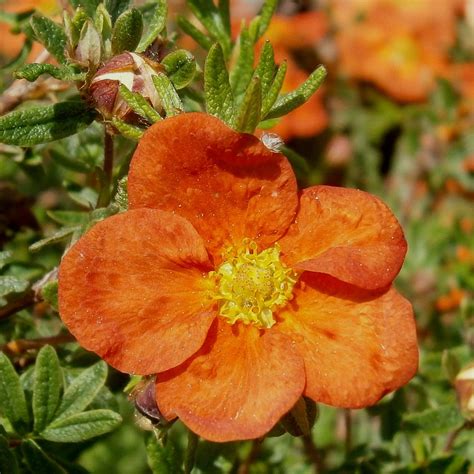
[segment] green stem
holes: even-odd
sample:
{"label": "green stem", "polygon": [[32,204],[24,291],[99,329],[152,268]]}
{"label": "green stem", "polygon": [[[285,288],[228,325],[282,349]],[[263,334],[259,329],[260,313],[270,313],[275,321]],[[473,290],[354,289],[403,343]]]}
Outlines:
{"label": "green stem", "polygon": [[98,207],[105,207],[109,204],[111,196],[111,191],[113,176],[114,154],[114,147],[113,136],[109,132],[106,125],[104,128],[104,160],[103,164],[104,180],[102,186],[98,203]]}
{"label": "green stem", "polygon": [[352,446],[352,419],[351,410],[349,409],[345,409],[344,412],[345,437],[345,449],[346,457],[347,457],[351,450]]}
{"label": "green stem", "polygon": [[185,454],[184,465],[184,473],[189,474],[191,473],[195,463],[197,449],[199,437],[194,433],[190,430],[188,430],[188,442]]}
{"label": "green stem", "polygon": [[314,473],[316,474],[325,472],[323,461],[320,454],[317,449],[313,438],[311,434],[307,434],[302,436],[303,445],[305,454],[308,459],[313,465]]}
{"label": "green stem", "polygon": [[260,438],[253,440],[252,445],[250,451],[248,455],[239,467],[237,472],[240,474],[249,474],[251,465],[257,458],[261,448],[264,438]]}

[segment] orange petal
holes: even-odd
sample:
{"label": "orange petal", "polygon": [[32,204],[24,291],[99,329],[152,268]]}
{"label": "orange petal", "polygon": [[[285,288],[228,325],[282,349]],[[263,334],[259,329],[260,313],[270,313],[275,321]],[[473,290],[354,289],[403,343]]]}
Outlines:
{"label": "orange petal", "polygon": [[390,284],[398,273],[403,262],[407,247],[403,232],[396,218],[387,206],[377,197],[359,190],[324,186],[314,186],[303,191],[300,200],[300,207],[295,222],[279,243],[286,262],[296,269],[329,274],[345,282],[367,289],[383,288]]}
{"label": "orange petal", "polygon": [[263,333],[251,326],[232,326],[219,319],[210,331],[205,344],[197,354],[180,366],[157,376],[157,402],[160,410],[168,419],[177,416],[193,431],[208,440],[219,442],[257,438],[269,431],[278,421],[280,417],[291,409],[301,395],[304,388],[304,366],[301,356],[293,350],[291,342],[286,336],[270,330]]}
{"label": "orange petal", "polygon": [[406,384],[416,373],[418,362],[418,354],[415,323],[411,305],[392,288],[385,292],[366,291],[341,282],[327,275],[311,273],[304,273],[295,293],[295,299],[280,315],[283,321],[275,327],[292,338],[305,361],[307,383],[305,394],[316,401],[340,407],[359,408],[375,404],[383,395]]}
{"label": "orange petal", "polygon": [[244,237],[255,240],[261,249],[269,246],[283,234],[293,220],[297,205],[296,182],[292,169],[285,157],[269,150],[254,136],[235,132],[217,118],[201,113],[187,113],[159,122],[150,128],[140,142],[131,163],[128,185],[130,208],[147,207],[173,211],[188,219],[204,239],[207,248],[219,263],[222,249],[232,244],[239,245]]}
{"label": "orange petal", "polygon": [[178,216],[158,210],[142,209],[122,213],[98,223],[68,251],[61,263],[59,274],[59,308],[62,319],[82,346],[97,353],[111,365],[121,371],[145,375],[175,367],[196,352],[202,346],[215,315],[206,294],[207,281],[202,274],[211,267],[202,240],[190,223]]}

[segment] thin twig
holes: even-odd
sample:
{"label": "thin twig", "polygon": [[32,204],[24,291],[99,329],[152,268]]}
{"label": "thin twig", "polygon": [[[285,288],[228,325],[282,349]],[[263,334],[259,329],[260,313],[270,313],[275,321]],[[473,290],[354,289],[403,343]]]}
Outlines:
{"label": "thin twig", "polygon": [[311,434],[303,435],[302,438],[304,449],[306,456],[313,466],[315,474],[322,473],[324,472],[324,466],[322,458],[315,445],[314,440]]}
{"label": "thin twig", "polygon": [[350,452],[352,448],[352,414],[350,409],[345,409],[344,411],[344,415],[345,437],[345,448],[346,458]]}
{"label": "thin twig", "polygon": [[240,474],[249,474],[251,465],[254,463],[257,458],[261,449],[262,443],[263,445],[264,438],[261,438],[253,440],[251,448],[249,453],[245,459],[239,467],[237,473]]}
{"label": "thin twig", "polygon": [[27,308],[31,306],[35,303],[35,294],[33,290],[29,290],[21,296],[1,308],[0,309],[0,320],[8,317],[13,315],[19,311]]}
{"label": "thin twig", "polygon": [[454,443],[461,432],[468,427],[468,422],[465,422],[462,426],[450,433],[448,436],[444,447],[443,452],[447,453],[451,451],[453,447]]}
{"label": "thin twig", "polygon": [[20,339],[9,342],[0,347],[0,351],[1,350],[12,355],[20,355],[28,350],[33,349],[38,349],[46,345],[58,345],[77,341],[69,332],[65,334],[60,334],[55,336],[32,339]]}

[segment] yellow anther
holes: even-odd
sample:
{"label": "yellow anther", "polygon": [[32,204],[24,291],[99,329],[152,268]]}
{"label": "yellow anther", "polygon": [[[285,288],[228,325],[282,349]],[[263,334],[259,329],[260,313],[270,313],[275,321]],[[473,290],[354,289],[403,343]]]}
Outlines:
{"label": "yellow anther", "polygon": [[219,314],[231,324],[240,321],[246,324],[252,324],[260,328],[270,328],[276,323],[272,313],[277,309],[284,306],[292,297],[293,288],[297,280],[297,274],[280,261],[280,250],[277,244],[259,253],[255,242],[246,239],[241,247],[227,249],[224,256],[225,260],[216,271],[210,272],[209,277],[215,281],[215,291],[211,296],[219,302]]}

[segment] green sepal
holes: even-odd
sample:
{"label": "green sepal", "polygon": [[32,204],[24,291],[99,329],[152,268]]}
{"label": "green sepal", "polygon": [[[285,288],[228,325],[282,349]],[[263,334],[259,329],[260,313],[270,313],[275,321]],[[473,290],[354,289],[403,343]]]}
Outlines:
{"label": "green sepal", "polygon": [[54,417],[60,401],[60,395],[62,388],[62,373],[58,357],[53,347],[49,346],[44,346],[39,352],[36,360],[34,372],[34,383],[32,404],[34,419],[34,431],[38,433],[44,429]]}
{"label": "green sepal", "polygon": [[34,63],[30,64],[26,64],[15,72],[15,77],[32,82],[38,79],[39,76],[43,74],[48,74],[56,79],[68,81],[75,81],[84,80],[87,74],[83,73],[78,73],[68,66],[62,66],[58,67],[50,64],[41,64]]}
{"label": "green sepal", "polygon": [[159,73],[153,77],[153,82],[156,88],[164,109],[167,117],[173,116],[183,111],[183,106],[182,102],[169,78],[163,73]]}
{"label": "green sepal", "polygon": [[15,430],[19,433],[24,433],[27,431],[30,418],[26,402],[25,395],[21,386],[20,379],[8,357],[2,352],[0,352],[0,413],[7,418]]}
{"label": "green sepal", "polygon": [[207,110],[209,114],[216,116],[230,125],[234,122],[234,101],[231,87],[229,81],[229,77],[221,45],[217,43],[211,47],[206,60],[204,72],[204,86]]}
{"label": "green sepal", "polygon": [[287,64],[285,60],[279,67],[276,73],[272,83],[267,92],[263,97],[262,106],[262,118],[266,120],[269,119],[268,114],[271,109],[277,100],[283,85],[287,70]]}
{"label": "green sepal", "polygon": [[168,8],[166,0],[154,0],[152,3],[145,5],[145,9],[142,10],[145,26],[145,30],[136,50],[138,52],[143,52],[153,43],[160,33],[165,29],[168,10]]}
{"label": "green sepal", "polygon": [[148,441],[146,449],[147,453],[148,464],[153,474],[175,474],[182,473],[181,460],[174,443],[169,438],[164,444],[161,440],[157,440],[155,436],[151,436]]}
{"label": "green sepal", "polygon": [[241,131],[239,132],[253,133],[255,129],[260,121],[262,98],[260,80],[258,77],[254,77],[248,87],[237,114],[235,125],[236,130]]}
{"label": "green sepal", "polygon": [[41,250],[44,246],[52,245],[60,242],[70,237],[80,226],[73,226],[71,227],[65,227],[57,231],[50,236],[40,240],[29,246],[29,252],[35,252]]}
{"label": "green sepal", "polygon": [[105,383],[107,375],[107,366],[105,362],[101,361],[83,371],[66,389],[60,405],[53,421],[55,424],[59,421],[81,412],[91,403]]}
{"label": "green sepal", "polygon": [[234,97],[238,99],[244,94],[249,84],[253,74],[254,50],[254,45],[249,35],[248,29],[244,27],[241,31],[236,50],[238,54],[237,60],[235,66],[230,73],[230,82]]}
{"label": "green sepal", "polygon": [[114,54],[118,54],[124,51],[134,51],[139,44],[143,29],[143,20],[141,12],[137,9],[133,8],[124,12],[118,17],[116,22],[115,22],[112,34],[112,50]]}
{"label": "green sepal", "polygon": [[266,119],[279,117],[287,114],[298,107],[303,104],[317,91],[327,75],[327,72],[324,66],[319,66],[308,78],[306,81],[293,91],[280,97],[265,117]]}
{"label": "green sepal", "polygon": [[160,115],[141,94],[134,92],[130,91],[125,85],[121,84],[119,87],[119,92],[121,96],[127,103],[131,108],[131,109],[139,115],[152,123],[154,123],[162,119]]}
{"label": "green sepal", "polygon": [[254,72],[254,76],[259,76],[261,83],[262,97],[265,97],[269,91],[275,76],[276,68],[274,58],[274,51],[272,46],[270,42],[266,41],[262,49],[259,60],[258,64]]}
{"label": "green sepal", "polygon": [[21,449],[27,465],[32,473],[39,474],[68,474],[66,469],[62,467],[54,460],[44,452],[42,448],[34,441],[30,439],[22,441]]}
{"label": "green sepal", "polygon": [[0,473],[13,474],[19,474],[19,469],[16,457],[13,452],[9,447],[8,440],[4,436],[0,435]]}
{"label": "green sepal", "polygon": [[67,42],[67,38],[63,29],[56,23],[50,19],[40,14],[36,14],[31,17],[30,23],[36,37],[55,58],[62,64],[66,64],[67,61],[65,53]]}
{"label": "green sepal", "polygon": [[189,85],[192,81],[196,72],[196,63],[193,55],[187,50],[180,49],[169,54],[160,62],[165,68],[166,73],[176,89],[179,90]]}
{"label": "green sepal", "polygon": [[74,443],[82,442],[89,439],[106,433],[116,428],[122,421],[121,415],[111,410],[105,409],[97,409],[74,414],[64,418],[54,420],[41,434],[43,438],[53,442]]}
{"label": "green sepal", "polygon": [[195,26],[183,16],[178,16],[177,21],[178,26],[182,29],[181,30],[197,42],[203,49],[208,50],[213,46],[213,40],[203,33]]}
{"label": "green sepal", "polygon": [[143,136],[144,130],[138,127],[129,124],[117,118],[112,118],[111,122],[116,129],[120,132],[120,134],[126,138],[133,140],[139,140]]}
{"label": "green sepal", "polygon": [[42,107],[34,107],[22,110],[14,111],[0,118],[0,142],[7,144],[21,146],[30,146],[42,143],[47,143],[74,134],[88,126],[93,120],[95,115],[94,111],[88,108],[83,102],[75,101],[68,101]]}

